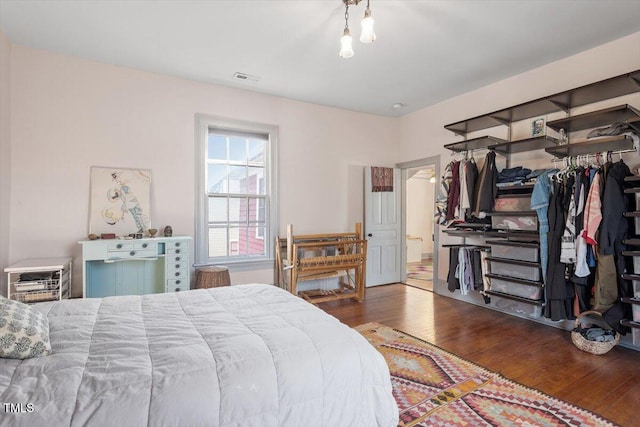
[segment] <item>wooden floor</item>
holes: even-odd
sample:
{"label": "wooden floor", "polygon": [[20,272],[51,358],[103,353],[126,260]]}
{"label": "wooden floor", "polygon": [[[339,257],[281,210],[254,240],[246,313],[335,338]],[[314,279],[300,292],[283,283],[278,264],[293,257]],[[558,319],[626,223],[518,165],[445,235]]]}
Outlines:
{"label": "wooden floor", "polygon": [[622,426],[640,426],[640,352],[617,346],[605,355],[597,356],[578,350],[571,342],[570,332],[500,313],[493,310],[443,297],[428,291],[401,284],[394,284],[367,289],[365,301],[361,304],[351,300],[336,301],[320,304],[321,308],[350,326],[375,321],[418,337],[513,380],[594,412]]}

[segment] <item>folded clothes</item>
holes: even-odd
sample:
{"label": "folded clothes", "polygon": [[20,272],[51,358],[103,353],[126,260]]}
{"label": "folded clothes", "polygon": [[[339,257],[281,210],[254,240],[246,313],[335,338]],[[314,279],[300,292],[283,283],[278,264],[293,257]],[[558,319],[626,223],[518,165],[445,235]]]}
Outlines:
{"label": "folded clothes", "polygon": [[24,273],[20,274],[20,278],[19,280],[23,282],[28,281],[47,280],[52,278],[53,277],[52,272],[32,272],[30,273]]}
{"label": "folded clothes", "polygon": [[524,183],[523,179],[520,178],[513,181],[504,182],[500,182],[496,183],[496,187],[500,188],[516,186],[520,186]]}
{"label": "folded clothes", "polygon": [[527,168],[523,168],[522,166],[518,166],[513,168],[506,168],[499,172],[497,178],[497,182],[501,183],[502,182],[511,182],[520,180],[521,181],[525,179],[527,175],[531,173],[531,170]]}
{"label": "folded clothes", "polygon": [[603,136],[610,136],[619,135],[623,133],[632,129],[628,123],[622,122],[615,122],[610,125],[605,127],[599,128],[594,129],[588,133],[587,138],[591,138]]}
{"label": "folded clothes", "polygon": [[585,338],[590,341],[601,342],[609,342],[615,339],[616,332],[613,330],[607,330],[600,327],[595,326],[591,326],[586,328],[580,327],[575,328],[574,331],[578,332]]}
{"label": "folded clothes", "polygon": [[527,180],[530,180],[536,178],[549,169],[536,169],[529,173],[526,177]]}

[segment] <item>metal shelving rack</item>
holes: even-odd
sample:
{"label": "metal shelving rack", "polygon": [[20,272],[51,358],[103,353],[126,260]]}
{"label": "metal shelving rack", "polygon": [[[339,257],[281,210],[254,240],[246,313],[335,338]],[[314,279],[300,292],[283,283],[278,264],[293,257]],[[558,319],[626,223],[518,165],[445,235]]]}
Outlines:
{"label": "metal shelving rack", "polygon": [[[54,258],[27,259],[9,266],[3,270],[8,276],[8,291],[7,298],[26,303],[32,303],[61,300],[70,297],[71,285],[72,257]],[[26,275],[32,274],[31,279]]]}

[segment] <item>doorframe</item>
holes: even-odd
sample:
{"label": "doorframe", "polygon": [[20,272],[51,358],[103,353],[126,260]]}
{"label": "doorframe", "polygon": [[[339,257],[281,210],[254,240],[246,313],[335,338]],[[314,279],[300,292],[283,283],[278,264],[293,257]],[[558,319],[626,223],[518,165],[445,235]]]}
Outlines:
{"label": "doorframe", "polygon": [[[401,225],[401,281],[405,282],[407,278],[406,263],[407,256],[406,237],[406,224],[407,202],[406,186],[408,170],[420,167],[434,166],[436,180],[433,197],[434,211],[440,188],[440,167],[441,155],[429,157],[405,162],[397,163],[395,167],[401,169],[401,201],[400,205]],[[434,293],[438,280],[439,234],[439,225],[434,220],[433,233],[433,285]]]}

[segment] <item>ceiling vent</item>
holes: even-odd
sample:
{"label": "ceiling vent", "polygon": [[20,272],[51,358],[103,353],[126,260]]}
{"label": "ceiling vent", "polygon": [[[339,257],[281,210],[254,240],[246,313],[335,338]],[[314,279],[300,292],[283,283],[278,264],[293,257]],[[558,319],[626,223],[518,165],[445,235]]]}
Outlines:
{"label": "ceiling vent", "polygon": [[239,72],[236,72],[233,77],[238,80],[242,81],[246,81],[257,82],[261,79],[259,77]]}

